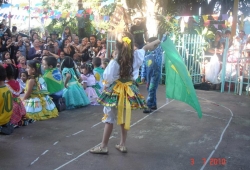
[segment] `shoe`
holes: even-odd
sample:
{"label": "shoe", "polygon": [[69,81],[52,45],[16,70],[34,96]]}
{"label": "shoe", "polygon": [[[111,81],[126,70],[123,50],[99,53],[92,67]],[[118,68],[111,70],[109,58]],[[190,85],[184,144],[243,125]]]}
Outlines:
{"label": "shoe", "polygon": [[153,111],[149,108],[145,109],[144,108],[143,113],[151,113]]}
{"label": "shoe", "polygon": [[108,154],[108,148],[107,147],[103,148],[101,146],[97,146],[97,147],[90,149],[89,152],[95,154]]}
{"label": "shoe", "polygon": [[21,127],[18,125],[13,125],[14,129],[17,128]]}
{"label": "shoe", "polygon": [[125,146],[122,146],[117,144],[116,146],[115,144],[115,148],[121,152],[123,153],[127,153],[127,150]]}
{"label": "shoe", "polygon": [[28,120],[29,123],[33,123],[37,121],[33,119],[28,119]]}
{"label": "shoe", "polygon": [[157,110],[157,106],[152,106],[154,107],[151,107],[152,110]]}
{"label": "shoe", "polygon": [[28,126],[29,122],[28,118],[27,120],[26,118],[23,122],[23,126]]}

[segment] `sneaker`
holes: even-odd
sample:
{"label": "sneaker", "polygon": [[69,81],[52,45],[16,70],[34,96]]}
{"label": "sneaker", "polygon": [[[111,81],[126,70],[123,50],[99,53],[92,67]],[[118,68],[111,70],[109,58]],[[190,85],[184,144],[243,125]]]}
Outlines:
{"label": "sneaker", "polygon": [[13,125],[14,129],[17,128],[21,127],[20,126],[16,125]]}

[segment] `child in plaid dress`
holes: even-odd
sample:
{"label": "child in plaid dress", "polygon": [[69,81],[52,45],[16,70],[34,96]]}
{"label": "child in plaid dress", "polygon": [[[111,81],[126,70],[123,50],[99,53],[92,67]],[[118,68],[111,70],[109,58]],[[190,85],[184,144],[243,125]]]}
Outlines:
{"label": "child in plaid dress", "polygon": [[[104,71],[103,76],[104,91],[98,99],[97,101],[104,106],[103,113],[104,111],[104,116],[101,121],[105,123],[103,139],[100,146],[95,147],[90,150],[91,153],[100,154],[108,154],[108,149],[107,147],[110,136],[112,132],[113,126],[117,117],[117,124],[121,126],[121,138],[120,143],[115,146],[117,150],[123,153],[127,152],[127,149],[125,145],[127,135],[127,131],[130,129],[131,111],[133,109],[143,109],[147,108],[147,106],[143,96],[140,94],[139,90],[136,85],[135,82],[139,74],[139,69],[142,64],[145,53],[145,50],[152,50],[155,46],[161,42],[157,40],[147,45],[142,49],[134,51],[133,37],[129,32],[125,32],[118,35],[116,42],[117,55],[116,59],[112,60]],[[124,109],[126,111],[124,114]]]}

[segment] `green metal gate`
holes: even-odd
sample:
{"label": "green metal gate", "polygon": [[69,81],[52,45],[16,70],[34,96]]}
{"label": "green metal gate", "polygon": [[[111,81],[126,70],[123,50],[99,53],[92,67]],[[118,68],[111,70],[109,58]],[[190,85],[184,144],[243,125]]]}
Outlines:
{"label": "green metal gate", "polygon": [[[202,69],[202,65],[204,62],[203,48],[204,40],[203,36],[194,34],[182,34],[184,35],[174,36],[171,38],[175,44],[178,51],[183,59],[184,62],[189,72],[193,82],[193,84],[200,84],[202,81],[202,75],[203,77]],[[111,52],[115,49],[115,43],[116,33],[109,33],[107,36],[107,56],[110,56]],[[162,78],[161,83],[165,84],[165,72],[164,63],[163,65],[162,74]]]}
{"label": "green metal gate", "polygon": [[[202,83],[202,78],[203,74],[202,69],[204,63],[204,59],[203,48],[204,40],[203,36],[194,34],[181,34],[183,35],[174,36],[171,38],[174,43],[188,70],[192,79],[193,84],[198,84]],[[163,81],[165,78],[165,72],[164,63],[163,65],[162,76]]]}

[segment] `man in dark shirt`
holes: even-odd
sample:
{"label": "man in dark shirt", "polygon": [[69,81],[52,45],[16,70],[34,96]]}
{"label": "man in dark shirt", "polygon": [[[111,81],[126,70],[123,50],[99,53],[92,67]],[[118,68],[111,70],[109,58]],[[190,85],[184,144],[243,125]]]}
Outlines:
{"label": "man in dark shirt", "polygon": [[131,26],[130,32],[134,35],[134,40],[137,45],[138,45],[139,49],[141,49],[144,45],[148,38],[147,37],[147,30],[145,20],[142,19],[144,18],[135,18],[134,21],[135,25]]}

